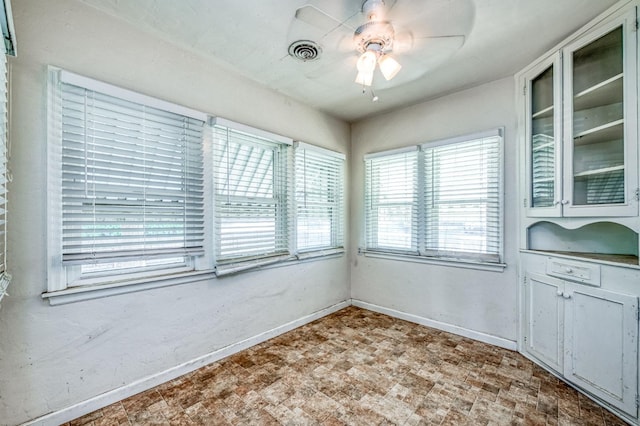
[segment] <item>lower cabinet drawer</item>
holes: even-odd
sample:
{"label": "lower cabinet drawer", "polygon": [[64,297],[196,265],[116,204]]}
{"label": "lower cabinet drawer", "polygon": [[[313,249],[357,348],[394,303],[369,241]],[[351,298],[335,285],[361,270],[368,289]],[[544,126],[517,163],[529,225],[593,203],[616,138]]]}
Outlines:
{"label": "lower cabinet drawer", "polygon": [[567,280],[598,287],[601,285],[601,281],[600,265],[589,263],[572,261],[563,259],[553,258],[547,258],[546,267],[546,273],[551,276],[553,276]]}

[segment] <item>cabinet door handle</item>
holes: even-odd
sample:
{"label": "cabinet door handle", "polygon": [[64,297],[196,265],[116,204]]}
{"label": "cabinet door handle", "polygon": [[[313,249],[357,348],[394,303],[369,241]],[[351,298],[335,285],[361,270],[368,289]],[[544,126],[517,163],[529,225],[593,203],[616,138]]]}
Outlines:
{"label": "cabinet door handle", "polygon": [[571,298],[571,294],[567,293],[563,293],[562,295],[564,299],[569,299]]}
{"label": "cabinet door handle", "polygon": [[561,201],[559,200],[555,200],[554,202],[554,206],[561,204]]}
{"label": "cabinet door handle", "polygon": [[558,297],[563,296],[563,292],[561,290],[557,290],[557,293],[556,293]]}
{"label": "cabinet door handle", "polygon": [[570,204],[569,203],[570,201],[568,200],[563,200],[560,202],[564,205]]}

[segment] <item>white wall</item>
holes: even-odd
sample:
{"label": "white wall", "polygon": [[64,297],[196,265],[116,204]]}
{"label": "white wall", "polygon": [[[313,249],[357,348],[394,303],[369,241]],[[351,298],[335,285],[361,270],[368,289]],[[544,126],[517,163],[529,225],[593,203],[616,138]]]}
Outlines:
{"label": "white wall", "polygon": [[[14,280],[0,310],[0,424],[15,424],[55,411],[159,372],[308,315],[352,297],[360,301],[507,340],[516,340],[516,203],[514,80],[509,78],[357,123],[353,127],[226,71],[217,64],[148,35],[74,0],[21,0],[13,3],[20,57],[11,60],[11,159],[9,261]],[[130,89],[335,150],[351,154],[351,168],[346,178],[351,180],[350,250],[351,266],[345,257],[282,267],[225,278],[52,307],[39,296],[46,290],[46,65],[53,65]],[[505,260],[508,269],[500,273],[369,258],[356,255],[362,226],[363,154],[505,126]]]}
{"label": "white wall", "polygon": [[[351,209],[351,294],[353,299],[414,316],[418,320],[438,321],[468,331],[470,335],[487,335],[513,341],[517,338],[516,293],[517,208],[516,201],[516,124],[514,83],[512,78],[507,78],[445,97],[365,120],[352,126],[351,183],[352,200]],[[357,255],[357,248],[363,226],[364,154],[497,128],[505,127],[505,261],[507,267],[502,273],[373,258]]]}
{"label": "white wall", "polygon": [[0,310],[0,424],[14,424],[32,419],[162,371],[218,349],[298,319],[349,298],[349,264],[345,257],[253,272],[231,277],[52,307],[39,296],[46,290],[46,175],[45,171],[46,135],[46,66],[54,65],[107,82],[335,150],[348,154],[350,133],[349,125],[231,74],[210,61],[142,33],[87,6],[71,0],[22,0],[13,2],[20,57],[11,61],[11,162],[9,256],[12,284]]}

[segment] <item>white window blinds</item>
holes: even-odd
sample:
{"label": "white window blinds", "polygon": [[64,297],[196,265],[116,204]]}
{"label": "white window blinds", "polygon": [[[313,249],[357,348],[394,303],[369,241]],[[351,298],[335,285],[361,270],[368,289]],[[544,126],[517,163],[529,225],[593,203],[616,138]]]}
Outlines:
{"label": "white window blinds", "polygon": [[7,126],[7,68],[5,44],[0,42],[0,301],[6,292],[11,276],[7,273],[6,252],[6,232],[7,184],[7,157],[8,153]]}
{"label": "white window blinds", "polygon": [[295,149],[295,180],[296,214],[297,225],[296,230],[298,252],[305,252],[343,247],[344,231],[344,201],[343,196],[345,156],[341,154],[298,142]]}
{"label": "white window blinds", "polygon": [[478,137],[423,145],[425,187],[424,189],[425,241],[424,254],[429,256],[458,258],[492,262],[498,262],[500,258],[502,236],[501,193],[501,137],[495,133]]}
{"label": "white window blinds", "polygon": [[293,159],[290,144],[281,142],[276,135],[271,136],[266,132],[252,130],[241,125],[232,128],[226,120],[216,119],[213,129],[214,138],[213,143],[214,206],[217,274],[223,273],[223,268],[221,264],[235,262],[253,262],[252,267],[264,263],[258,260],[270,257],[288,256],[290,252],[289,243],[292,221],[290,215],[292,189],[290,171],[293,165]]}
{"label": "white window blinds", "polygon": [[555,156],[555,140],[553,136],[542,134],[536,134],[532,136],[532,164],[531,177],[532,185],[531,189],[532,193],[532,207],[544,207],[553,206],[555,199],[555,165],[556,161]]}
{"label": "white window blinds", "polygon": [[502,138],[500,129],[488,132],[426,144],[416,147],[365,155],[365,250],[476,262],[500,263],[502,254]]}
{"label": "white window blinds", "polygon": [[367,250],[374,250],[410,253],[417,254],[418,220],[418,151],[416,146],[409,149],[379,153],[365,156],[366,185],[365,192],[365,242]]}
{"label": "white window blinds", "polygon": [[64,75],[58,89],[61,112],[62,150],[62,260],[64,264],[79,264],[109,262],[117,260],[202,255],[204,250],[203,173],[202,140],[204,120],[138,103],[65,82]]}

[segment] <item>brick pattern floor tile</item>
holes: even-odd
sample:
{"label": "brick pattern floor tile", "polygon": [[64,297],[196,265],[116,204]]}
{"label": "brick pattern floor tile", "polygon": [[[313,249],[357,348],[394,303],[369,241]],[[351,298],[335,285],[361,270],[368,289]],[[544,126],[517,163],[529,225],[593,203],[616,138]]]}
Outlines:
{"label": "brick pattern floor tile", "polygon": [[624,425],[624,422],[517,353],[466,338],[354,307],[350,307],[156,387],[69,422],[68,426],[101,425]]}

